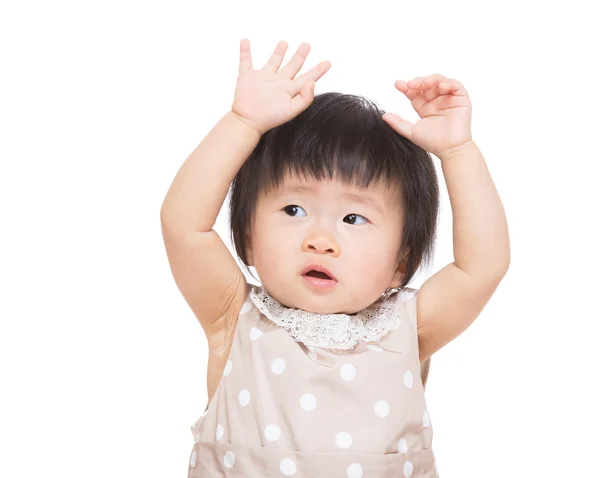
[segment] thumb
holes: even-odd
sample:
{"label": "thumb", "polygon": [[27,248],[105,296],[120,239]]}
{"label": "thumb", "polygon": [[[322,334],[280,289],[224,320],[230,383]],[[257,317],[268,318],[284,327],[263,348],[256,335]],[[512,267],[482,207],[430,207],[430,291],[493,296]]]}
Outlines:
{"label": "thumb", "polygon": [[307,80],[302,87],[299,94],[295,96],[292,100],[292,109],[295,115],[297,115],[306,109],[312,102],[314,98],[315,81],[311,80]]}
{"label": "thumb", "polygon": [[411,132],[414,125],[408,121],[403,119],[397,115],[392,113],[385,113],[382,117],[396,132],[403,136],[412,141],[412,136]]}

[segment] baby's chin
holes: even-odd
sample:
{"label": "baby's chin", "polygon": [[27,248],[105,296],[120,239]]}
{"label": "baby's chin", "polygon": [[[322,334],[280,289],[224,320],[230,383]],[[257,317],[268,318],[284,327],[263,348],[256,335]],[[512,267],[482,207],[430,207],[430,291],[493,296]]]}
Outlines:
{"label": "baby's chin", "polygon": [[340,289],[326,294],[321,294],[311,291],[298,288],[295,292],[289,293],[278,291],[276,286],[272,291],[266,284],[265,289],[273,298],[286,307],[300,309],[310,312],[320,314],[342,314],[353,315],[366,308],[378,299],[378,297],[372,300]]}

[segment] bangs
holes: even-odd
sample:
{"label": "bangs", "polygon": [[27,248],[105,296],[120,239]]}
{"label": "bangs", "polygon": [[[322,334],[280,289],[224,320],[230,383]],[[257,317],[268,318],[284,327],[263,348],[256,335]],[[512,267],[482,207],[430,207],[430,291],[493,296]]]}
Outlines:
{"label": "bangs", "polygon": [[[365,98],[344,94],[345,101],[338,101],[337,93],[329,93],[327,97],[314,104],[314,108],[306,110],[291,121],[269,131],[261,149],[256,152],[255,159],[260,165],[260,189],[269,192],[281,186],[286,176],[290,175],[307,180],[337,180],[348,186],[359,188],[367,188],[374,183],[397,185],[405,172],[403,157],[407,158],[415,153],[398,141],[398,134],[380,117],[385,113],[377,108],[375,104]],[[363,103],[369,103],[367,108]]]}

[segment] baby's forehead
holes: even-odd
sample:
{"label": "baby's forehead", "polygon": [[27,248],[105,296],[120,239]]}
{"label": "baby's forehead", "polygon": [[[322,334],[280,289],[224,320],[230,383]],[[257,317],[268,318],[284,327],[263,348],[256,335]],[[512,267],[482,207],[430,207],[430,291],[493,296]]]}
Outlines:
{"label": "baby's forehead", "polygon": [[323,191],[345,193],[368,196],[371,195],[388,195],[392,192],[398,192],[400,186],[381,181],[373,181],[369,184],[364,186],[355,182],[353,183],[342,180],[338,178],[310,178],[288,175],[284,176],[277,186],[271,191],[277,195],[299,193],[316,193]]}
{"label": "baby's forehead", "polygon": [[302,178],[295,176],[287,176],[278,185],[267,193],[267,199],[276,200],[293,196],[333,199],[342,203],[349,201],[362,203],[373,206],[376,210],[382,213],[386,210],[390,211],[397,211],[401,206],[400,185],[379,181],[374,181],[365,186],[336,179],[325,178],[321,179],[311,178]]}

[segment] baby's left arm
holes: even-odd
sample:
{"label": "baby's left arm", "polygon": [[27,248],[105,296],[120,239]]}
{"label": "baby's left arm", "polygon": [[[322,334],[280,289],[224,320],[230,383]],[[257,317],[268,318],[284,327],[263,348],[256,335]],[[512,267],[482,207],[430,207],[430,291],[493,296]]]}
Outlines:
{"label": "baby's left arm", "polygon": [[421,287],[417,296],[417,314],[420,362],[424,361],[467,329],[480,314],[508,270],[510,259],[510,249],[507,222],[502,203],[493,182],[481,151],[472,139],[470,127],[471,104],[466,90],[458,81],[437,74],[424,78],[419,78],[406,83],[399,80],[396,85],[410,100],[422,119],[414,125],[393,114],[386,113],[383,117],[397,132],[437,156],[440,160],[450,199],[453,217],[453,243],[455,260],[430,277]]}
{"label": "baby's left arm", "polygon": [[475,143],[471,142],[461,147],[442,154],[440,158],[452,208],[453,220],[453,231],[454,261],[429,278],[421,287],[417,296],[417,316],[419,337],[420,361],[424,360],[465,331],[480,314],[507,272],[510,260],[510,250],[507,223],[502,204],[480,150]]}

